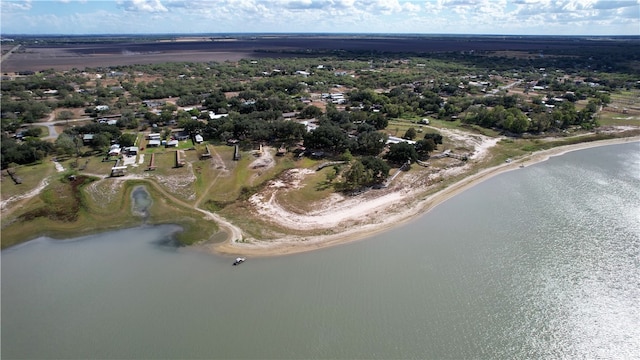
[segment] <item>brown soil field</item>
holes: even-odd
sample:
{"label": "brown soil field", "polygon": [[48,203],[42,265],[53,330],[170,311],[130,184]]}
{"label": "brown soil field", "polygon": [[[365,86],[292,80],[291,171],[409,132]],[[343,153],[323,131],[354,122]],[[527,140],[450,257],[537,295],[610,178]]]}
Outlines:
{"label": "brown soil field", "polygon": [[381,53],[423,53],[453,51],[536,51],[564,48],[611,46],[611,41],[581,38],[491,37],[387,37],[341,36],[276,36],[274,37],[238,38],[233,41],[219,41],[211,39],[204,41],[156,41],[142,42],[62,44],[58,45],[24,45],[2,62],[2,72],[37,71],[49,69],[64,70],[138,64],[148,64],[168,62],[218,62],[269,57],[284,57],[303,56],[308,53],[323,51],[369,51]]}

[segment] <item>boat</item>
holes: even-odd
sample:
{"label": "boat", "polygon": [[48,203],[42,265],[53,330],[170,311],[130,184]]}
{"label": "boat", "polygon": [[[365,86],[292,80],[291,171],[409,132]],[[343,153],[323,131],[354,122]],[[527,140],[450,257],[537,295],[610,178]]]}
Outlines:
{"label": "boat", "polygon": [[240,264],[246,261],[246,258],[242,257],[238,257],[238,259],[237,257],[233,264],[235,266]]}

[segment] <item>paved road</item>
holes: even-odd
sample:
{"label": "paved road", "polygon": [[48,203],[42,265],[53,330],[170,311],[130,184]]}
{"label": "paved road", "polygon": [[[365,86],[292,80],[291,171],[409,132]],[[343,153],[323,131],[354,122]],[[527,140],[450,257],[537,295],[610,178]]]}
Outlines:
{"label": "paved road", "polygon": [[25,125],[36,126],[44,126],[48,128],[49,134],[47,137],[43,137],[42,140],[52,139],[56,140],[59,134],[58,134],[55,128],[56,124],[60,124],[65,122],[69,123],[76,122],[89,121],[94,119],[90,118],[84,118],[65,120],[60,120],[56,121],[53,112],[47,120],[48,121],[27,124]]}
{"label": "paved road", "polygon": [[22,45],[17,45],[14,47],[6,53],[1,57],[0,63],[4,61],[9,58],[10,55],[14,52],[18,50],[21,46]]}

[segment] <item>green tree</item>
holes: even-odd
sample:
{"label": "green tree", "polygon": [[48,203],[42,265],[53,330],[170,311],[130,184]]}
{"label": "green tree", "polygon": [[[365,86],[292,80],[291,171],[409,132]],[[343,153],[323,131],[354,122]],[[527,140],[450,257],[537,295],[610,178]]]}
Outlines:
{"label": "green tree", "polygon": [[91,143],[91,146],[96,150],[105,150],[109,147],[110,143],[110,138],[108,134],[109,133],[98,133],[100,134],[95,134],[93,139]]}
{"label": "green tree", "polygon": [[418,157],[415,146],[410,144],[406,142],[401,142],[390,145],[389,151],[386,156],[389,161],[396,164],[402,164],[408,161],[412,162],[416,161]]}
{"label": "green tree", "polygon": [[431,138],[426,138],[416,142],[415,147],[418,157],[423,160],[428,158],[430,153],[436,149],[436,145],[433,139]]}
{"label": "green tree", "polygon": [[348,138],[342,129],[334,125],[322,125],[305,135],[304,142],[305,147],[312,149],[318,149],[335,152],[343,152],[348,146]]}
{"label": "green tree", "polygon": [[137,138],[137,135],[132,133],[123,133],[119,138],[118,140],[119,144],[123,147],[127,147],[134,146]]}
{"label": "green tree", "polygon": [[427,133],[424,135],[424,139],[432,139],[436,145],[438,144],[442,144],[443,142],[443,138],[441,134],[437,133]]}
{"label": "green tree", "polygon": [[65,133],[61,133],[57,138],[55,142],[55,147],[58,154],[63,155],[72,155],[76,150],[76,143],[74,140],[74,136]]}
{"label": "green tree", "polygon": [[405,133],[403,137],[406,139],[413,140],[417,136],[417,132],[414,127],[410,127]]}
{"label": "green tree", "polygon": [[381,153],[385,146],[388,138],[388,135],[375,131],[360,133],[357,139],[357,144],[356,153],[364,155],[377,155]]}
{"label": "green tree", "polygon": [[37,138],[41,136],[42,132],[42,128],[36,127],[31,127],[22,133],[26,137],[32,137]]}
{"label": "green tree", "polygon": [[386,162],[381,159],[377,157],[371,156],[366,156],[361,161],[369,175],[369,181],[371,182],[366,185],[373,184],[379,184],[385,181],[388,176],[390,170],[390,166]]}
{"label": "green tree", "polygon": [[300,112],[300,117],[304,119],[310,119],[314,118],[319,117],[323,114],[322,110],[318,107],[314,105],[310,105],[306,107]]}
{"label": "green tree", "polygon": [[370,183],[371,179],[370,173],[366,171],[365,167],[361,161],[356,161],[347,171],[345,175],[345,179],[343,184],[342,189],[347,191],[360,189],[366,184]]}
{"label": "green tree", "polygon": [[74,115],[73,112],[72,112],[68,110],[62,110],[56,115],[56,119],[60,121],[67,121],[73,118]]}

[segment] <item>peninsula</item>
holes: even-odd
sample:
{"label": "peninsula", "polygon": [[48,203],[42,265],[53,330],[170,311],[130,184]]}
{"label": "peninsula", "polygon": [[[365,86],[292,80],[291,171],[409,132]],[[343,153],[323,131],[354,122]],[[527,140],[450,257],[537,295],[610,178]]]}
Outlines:
{"label": "peninsula", "polygon": [[[142,224],[176,223],[184,228],[176,240],[206,251],[252,256],[275,255],[306,251],[363,238],[405,223],[476,183],[504,171],[519,169],[560,153],[590,146],[640,140],[640,43],[639,39],[529,38],[461,38],[284,36],[259,38],[185,38],[123,39],[14,38],[19,43],[2,44],[2,248],[41,236],[66,237]],[[132,191],[141,185],[153,200],[145,217],[133,212]]]}

